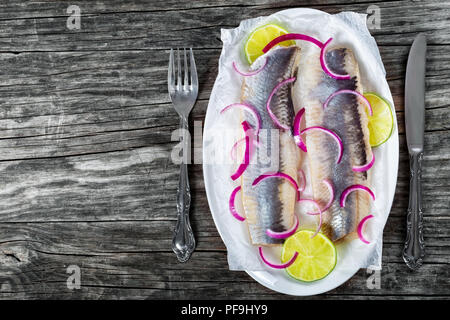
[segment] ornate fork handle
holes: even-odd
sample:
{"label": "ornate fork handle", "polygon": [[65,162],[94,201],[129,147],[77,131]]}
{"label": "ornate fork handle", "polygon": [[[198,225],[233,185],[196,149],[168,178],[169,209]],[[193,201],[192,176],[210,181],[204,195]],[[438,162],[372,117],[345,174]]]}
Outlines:
{"label": "ornate fork handle", "polygon": [[410,171],[411,169],[409,204],[407,215],[407,235],[403,252],[403,258],[408,267],[414,270],[418,269],[422,264],[425,251],[425,246],[423,236],[423,220],[422,205],[421,182],[421,165],[423,156],[423,152],[415,152],[410,155]]}
{"label": "ornate fork handle", "polygon": [[172,243],[172,248],[177,257],[180,262],[186,262],[189,258],[195,248],[195,240],[189,219],[189,213],[191,198],[189,183],[187,166],[189,150],[190,147],[188,133],[188,123],[187,118],[181,116],[180,127],[182,132],[183,150],[183,160],[180,166],[180,171],[179,184],[177,192],[177,220]]}

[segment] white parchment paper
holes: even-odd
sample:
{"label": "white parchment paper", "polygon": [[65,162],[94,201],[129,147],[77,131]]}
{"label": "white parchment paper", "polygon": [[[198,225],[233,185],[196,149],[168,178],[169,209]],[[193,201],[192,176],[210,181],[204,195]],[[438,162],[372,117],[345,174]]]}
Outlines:
{"label": "white parchment paper", "polygon": [[[284,27],[290,32],[307,34],[325,42],[328,38],[333,37],[333,43],[349,47],[353,50],[359,63],[362,84],[365,92],[371,91],[376,92],[388,100],[393,108],[392,97],[385,76],[385,70],[375,41],[366,27],[366,15],[348,12],[331,15],[321,11],[301,8],[281,11],[270,16],[246,20],[234,29],[221,29],[221,37],[223,47],[219,62],[218,75],[211,94],[206,117],[204,134],[204,168],[205,186],[211,210],[214,220],[228,251],[229,270],[268,271],[261,276],[268,277],[267,282],[272,283],[276,277],[288,277],[279,270],[271,270],[260,260],[257,249],[250,244],[248,232],[245,224],[234,219],[229,212],[228,207],[229,195],[238,184],[229,178],[232,171],[232,164],[209,161],[210,153],[205,152],[212,145],[221,145],[222,150],[230,150],[235,137],[223,141],[226,132],[231,132],[240,124],[234,115],[220,115],[219,111],[227,105],[240,101],[242,78],[232,69],[232,62],[236,61],[244,71],[246,65],[243,47],[246,39],[252,30],[259,26],[270,23],[275,23]],[[375,165],[371,170],[371,188],[376,196],[376,201],[372,204],[371,213],[376,217],[368,222],[365,231],[366,237],[372,241],[368,246],[357,239],[338,246],[338,263],[332,274],[367,267],[381,269],[382,245],[382,234],[391,206],[396,185],[398,161],[398,144],[397,123],[389,141],[374,150],[376,159]],[[279,261],[280,249],[267,249],[268,258],[275,262]],[[310,46],[310,44],[298,41],[299,46]],[[217,131],[223,132],[220,138]]]}

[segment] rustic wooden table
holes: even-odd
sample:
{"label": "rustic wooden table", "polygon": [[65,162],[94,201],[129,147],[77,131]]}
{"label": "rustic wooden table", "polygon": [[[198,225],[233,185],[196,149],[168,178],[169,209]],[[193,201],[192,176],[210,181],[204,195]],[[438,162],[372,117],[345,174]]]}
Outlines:
{"label": "rustic wooden table", "polygon": [[[185,264],[178,263],[171,249],[171,237],[176,218],[175,198],[179,170],[171,161],[169,155],[176,142],[170,136],[180,123],[168,97],[166,83],[169,47],[192,46],[195,50],[200,82],[200,93],[190,121],[203,121],[215,76],[221,47],[220,29],[236,27],[241,20],[269,14],[291,7],[310,7],[333,13],[348,11],[366,13],[369,6],[374,4],[381,9],[381,28],[371,31],[379,46],[394,99],[400,134],[400,158],[397,188],[392,210],[384,232],[383,266],[379,289],[368,286],[370,274],[362,269],[344,285],[314,299],[446,298],[450,296],[449,272],[450,256],[449,167],[450,35],[449,31],[450,1],[393,1],[337,0],[279,1],[261,0],[179,1],[175,0],[131,1],[73,1],[81,10],[80,30],[67,28],[69,1],[11,1],[0,2],[0,298],[113,299],[247,298],[254,299],[292,298],[275,293],[258,284],[245,273],[228,271],[225,247],[215,228],[206,199],[201,165],[189,166],[192,192],[191,219],[198,245],[190,261]],[[424,229],[427,253],[423,267],[417,272],[408,271],[400,255],[405,237],[405,215],[408,195],[409,169],[404,130],[404,75],[409,48],[417,32],[426,32],[429,41],[427,72],[425,154],[423,175],[424,207]],[[81,276],[79,289],[75,279],[79,271]]]}

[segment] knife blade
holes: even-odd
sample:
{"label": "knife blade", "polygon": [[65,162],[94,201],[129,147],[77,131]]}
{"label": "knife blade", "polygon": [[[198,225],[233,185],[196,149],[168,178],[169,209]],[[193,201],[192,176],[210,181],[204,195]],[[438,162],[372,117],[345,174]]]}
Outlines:
{"label": "knife blade", "polygon": [[411,48],[408,58],[405,85],[405,117],[407,142],[409,153],[423,151],[424,120],[425,102],[425,73],[426,51],[427,45],[425,35],[419,34],[415,39]]}
{"label": "knife blade", "polygon": [[416,270],[422,265],[425,252],[425,246],[423,238],[423,216],[422,207],[421,176],[424,142],[425,102],[425,74],[427,41],[424,34],[419,34],[415,39],[410,50],[408,58],[405,83],[405,122],[407,145],[410,158],[410,185],[409,202],[407,214],[407,233],[403,253],[403,259],[409,268]]}

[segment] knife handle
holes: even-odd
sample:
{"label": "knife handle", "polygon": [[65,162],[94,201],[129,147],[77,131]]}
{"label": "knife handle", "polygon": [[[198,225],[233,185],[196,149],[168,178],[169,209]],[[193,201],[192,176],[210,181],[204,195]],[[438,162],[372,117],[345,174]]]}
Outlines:
{"label": "knife handle", "polygon": [[423,218],[422,205],[421,170],[423,156],[423,152],[412,152],[410,155],[410,183],[409,204],[407,214],[407,232],[405,244],[403,252],[403,258],[408,267],[413,270],[417,270],[422,264],[425,251],[425,246],[423,236]]}

